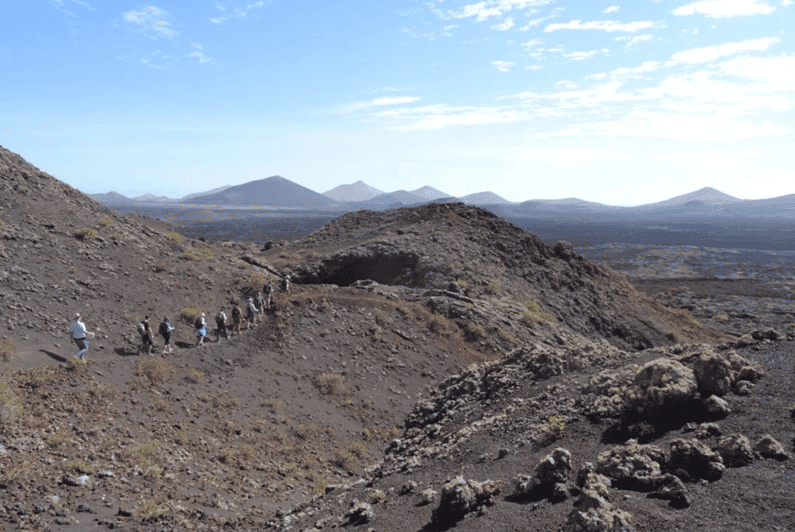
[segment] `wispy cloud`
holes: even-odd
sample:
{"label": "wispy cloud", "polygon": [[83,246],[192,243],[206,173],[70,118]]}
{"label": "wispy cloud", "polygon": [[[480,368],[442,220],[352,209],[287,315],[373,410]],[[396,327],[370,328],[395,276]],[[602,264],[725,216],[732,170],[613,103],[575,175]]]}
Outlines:
{"label": "wispy cloud", "polygon": [[609,49],[605,48],[600,49],[602,50],[593,50],[585,52],[579,51],[568,53],[564,53],[562,57],[575,61],[579,61],[592,58],[601,53],[605,54],[609,52]]}
{"label": "wispy cloud", "polygon": [[344,105],[335,109],[338,112],[348,113],[353,112],[366,110],[388,106],[403,105],[416,102],[422,98],[418,97],[406,96],[400,97],[394,96],[396,97],[381,97],[365,101],[358,101],[347,104]]}
{"label": "wispy cloud", "polygon": [[619,11],[620,11],[621,7],[617,5],[612,5],[614,6],[610,6],[603,10],[602,11],[603,14],[608,14],[615,13]]}
{"label": "wispy cloud", "polygon": [[573,20],[567,23],[558,23],[549,25],[543,30],[547,33],[562,30],[596,30],[608,32],[623,32],[634,33],[643,30],[653,28],[660,25],[660,22],[648,21],[638,21],[626,23],[606,20],[583,22],[579,20]]}
{"label": "wispy cloud", "polygon": [[138,11],[130,11],[122,13],[124,20],[139,27],[152,38],[174,38],[177,34],[168,21],[168,13],[164,10],[155,6],[149,5]]}
{"label": "wispy cloud", "polygon": [[552,4],[556,1],[554,0],[484,0],[474,3],[466,4],[457,9],[444,9],[444,0],[437,0],[426,3],[426,7],[440,18],[444,20],[449,19],[461,19],[474,18],[476,21],[481,22],[494,18],[499,18],[512,11],[524,11]]}
{"label": "wispy cloud", "polygon": [[190,57],[194,58],[201,64],[211,61],[211,59],[206,56],[203,50],[203,45],[196,43],[191,43],[190,46],[192,50],[189,54],[189,58]]}
{"label": "wispy cloud", "polygon": [[762,38],[746,40],[747,41],[725,43],[720,45],[686,50],[676,53],[671,58],[672,63],[678,63],[695,64],[715,61],[721,58],[749,51],[765,51],[771,46],[780,42],[780,38],[774,37],[772,38]]}
{"label": "wispy cloud", "polygon": [[507,17],[502,23],[493,25],[492,24],[491,28],[499,31],[506,31],[512,28],[515,24],[513,18]]}
{"label": "wispy cloud", "polygon": [[563,8],[555,8],[549,15],[542,17],[529,20],[527,22],[525,25],[519,28],[520,31],[527,31],[532,28],[538,26],[545,21],[557,18],[558,15],[564,11]]}
{"label": "wispy cloud", "polygon": [[711,18],[730,18],[754,15],[768,15],[774,12],[777,8],[769,4],[763,0],[704,0],[682,6],[673,10],[673,14],[677,16],[686,16],[698,14]]}
{"label": "wispy cloud", "polygon": [[515,64],[514,62],[498,60],[491,63],[496,69],[502,72],[508,72]]}
{"label": "wispy cloud", "polygon": [[630,36],[620,36],[615,38],[616,41],[621,42],[625,42],[628,49],[629,48],[641,42],[646,42],[651,41],[652,37],[650,34],[642,34],[644,35]]}
{"label": "wispy cloud", "polygon": [[218,16],[209,18],[209,21],[215,24],[221,24],[230,19],[239,19],[247,17],[253,10],[265,7],[269,2],[264,0],[260,0],[255,2],[233,7],[229,7],[228,5],[218,4],[215,6],[222,14]]}
{"label": "wispy cloud", "polygon": [[788,7],[794,3],[793,0],[782,0],[780,4],[784,7]]}

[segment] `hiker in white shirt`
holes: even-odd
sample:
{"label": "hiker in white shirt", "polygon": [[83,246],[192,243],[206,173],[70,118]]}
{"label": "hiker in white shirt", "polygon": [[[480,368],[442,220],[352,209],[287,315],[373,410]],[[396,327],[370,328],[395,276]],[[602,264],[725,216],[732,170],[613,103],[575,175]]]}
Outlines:
{"label": "hiker in white shirt", "polygon": [[83,322],[80,313],[75,313],[75,323],[70,324],[70,330],[72,334],[72,337],[79,350],[76,357],[83,361],[85,360],[84,356],[89,348],[89,344],[86,335],[94,336],[94,332],[88,332]]}

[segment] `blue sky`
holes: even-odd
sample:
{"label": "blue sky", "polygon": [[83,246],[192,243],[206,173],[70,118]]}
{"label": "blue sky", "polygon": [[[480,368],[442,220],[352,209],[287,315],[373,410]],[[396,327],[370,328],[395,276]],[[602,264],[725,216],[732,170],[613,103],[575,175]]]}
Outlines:
{"label": "blue sky", "polygon": [[319,192],[360,179],[382,190],[415,189],[426,184],[457,196],[489,189],[512,201],[574,197],[617,205],[633,205],[657,201],[708,186],[747,199],[795,193],[795,29],[793,0],[635,0],[628,2],[581,0],[411,0],[376,2],[362,0],[152,1],[29,0],[4,6],[0,29],[0,144],[60,179],[87,193],[114,191],[130,196],[149,193],[174,197],[278,174]]}

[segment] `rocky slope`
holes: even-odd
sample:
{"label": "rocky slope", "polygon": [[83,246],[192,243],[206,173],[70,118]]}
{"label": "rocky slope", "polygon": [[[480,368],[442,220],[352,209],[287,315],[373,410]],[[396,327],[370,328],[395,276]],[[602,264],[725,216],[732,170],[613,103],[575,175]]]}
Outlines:
{"label": "rocky slope", "polygon": [[[690,529],[705,515],[726,529],[728,504],[748,523],[753,502],[766,504],[761,531],[791,515],[791,496],[783,494],[793,461],[763,458],[771,448],[747,449],[739,436],[721,444],[719,433],[748,435],[751,447],[763,432],[787,445],[792,427],[781,421],[792,398],[792,364],[779,335],[765,332],[721,348],[668,346],[678,339],[719,344],[727,337],[694,322],[687,312],[672,312],[644,297],[606,267],[577,257],[564,243],[552,248],[484,211],[457,205],[347,215],[300,241],[269,249],[235,242],[209,243],[186,239],[159,221],[112,212],[0,147],[0,523],[6,528],[34,530],[261,530],[268,527],[301,530],[336,528],[403,530],[437,529],[546,530],[583,525],[589,514],[642,530]],[[202,310],[208,315],[256,292],[275,272],[293,272],[298,281],[291,294],[278,293],[262,320],[228,341],[211,338],[203,348],[194,347],[192,318]],[[136,355],[135,324],[145,316],[169,315],[177,328],[175,351],[165,357]],[[703,435],[705,446],[692,446],[711,462],[752,462],[701,484],[674,452],[672,442]],[[648,457],[645,491],[606,479],[599,452]],[[671,405],[683,424],[639,412],[640,400],[657,400],[654,376],[685,383]],[[75,310],[83,313],[88,328],[98,333],[84,364],[74,362],[67,327]],[[700,397],[710,390],[728,400],[732,412],[715,427],[703,424],[723,403]],[[704,385],[702,358],[722,370],[723,378]],[[676,373],[638,369],[659,357],[669,361]],[[660,448],[619,451],[631,436]],[[732,495],[750,486],[748,504],[733,504]],[[692,512],[668,507],[690,502]],[[662,347],[638,352],[642,342]]]}

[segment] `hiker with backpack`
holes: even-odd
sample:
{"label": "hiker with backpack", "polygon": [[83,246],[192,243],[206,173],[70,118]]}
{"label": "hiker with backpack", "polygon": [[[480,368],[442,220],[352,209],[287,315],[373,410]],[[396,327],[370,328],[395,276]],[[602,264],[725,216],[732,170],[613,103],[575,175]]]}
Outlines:
{"label": "hiker with backpack", "polygon": [[272,305],[272,301],[273,285],[271,281],[268,281],[263,287],[263,291],[266,295],[266,307],[269,311]]}
{"label": "hiker with backpack", "polygon": [[256,323],[257,317],[257,309],[251,297],[249,297],[247,301],[246,307],[246,311],[247,329],[252,327],[251,326]]}
{"label": "hiker with backpack", "polygon": [[259,320],[261,320],[263,316],[265,309],[265,302],[261,293],[258,293],[256,300],[256,305],[258,309],[258,316]]}
{"label": "hiker with backpack", "polygon": [[88,332],[83,322],[80,314],[76,313],[74,317],[75,322],[70,325],[70,330],[73,340],[78,348],[78,352],[75,357],[82,361],[85,361],[84,355],[89,350],[89,344],[86,335],[96,336],[93,332]]}
{"label": "hiker with backpack", "polygon": [[196,320],[194,324],[195,328],[195,333],[198,337],[196,347],[204,347],[204,340],[207,334],[207,327],[205,319],[205,315],[206,314],[202,313]]}
{"label": "hiker with backpack", "polygon": [[289,274],[288,274],[283,277],[282,282],[282,288],[285,293],[289,296],[290,292],[291,286],[290,287],[291,278]]}
{"label": "hiker with backpack", "polygon": [[145,316],[144,320],[137,325],[137,331],[141,337],[142,342],[138,349],[138,355],[145,351],[147,355],[151,355],[154,344],[150,321],[148,316]]}
{"label": "hiker with backpack", "polygon": [[163,337],[164,341],[164,348],[162,353],[164,356],[168,350],[170,354],[173,350],[170,343],[171,331],[174,330],[168,318],[169,317],[164,317],[162,321],[159,326],[159,334]]}
{"label": "hiker with backpack", "polygon": [[219,342],[222,335],[227,341],[229,338],[226,323],[227,318],[222,308],[215,317],[216,327],[216,338],[217,336],[216,342]]}
{"label": "hiker with backpack", "polygon": [[241,307],[236,301],[232,309],[233,331],[239,335],[241,329],[243,318],[243,313]]}

